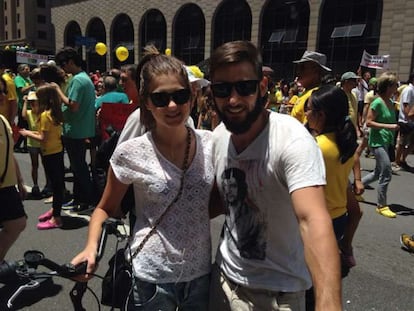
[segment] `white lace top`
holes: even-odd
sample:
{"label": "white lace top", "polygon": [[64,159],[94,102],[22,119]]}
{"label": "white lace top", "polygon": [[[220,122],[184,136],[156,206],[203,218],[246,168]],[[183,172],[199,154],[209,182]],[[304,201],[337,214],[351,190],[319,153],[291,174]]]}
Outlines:
{"label": "white lace top", "polygon": [[[208,207],[210,193],[214,180],[214,171],[212,161],[212,150],[211,131],[196,130],[196,154],[185,175],[183,193],[179,199],[169,210],[157,228],[156,233],[147,241],[142,250],[133,260],[133,265],[136,276],[143,280],[155,283],[187,282],[210,272],[211,249]],[[134,184],[135,205],[137,218],[133,232],[132,253],[134,251],[164,210],[174,199],[180,187],[180,178],[183,171],[167,160],[156,148],[151,133],[148,132],[142,136],[124,142],[117,147],[111,159],[111,165],[116,177],[121,182],[127,184]]]}

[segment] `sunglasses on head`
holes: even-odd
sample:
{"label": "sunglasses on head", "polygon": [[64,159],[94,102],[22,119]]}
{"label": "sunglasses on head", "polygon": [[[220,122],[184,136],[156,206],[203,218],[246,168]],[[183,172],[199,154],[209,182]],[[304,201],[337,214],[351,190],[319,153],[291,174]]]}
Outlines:
{"label": "sunglasses on head", "polygon": [[192,92],[188,89],[181,89],[170,93],[166,92],[155,92],[150,94],[149,96],[153,104],[157,107],[164,107],[168,106],[171,100],[173,100],[175,104],[180,105],[186,104],[190,99],[191,93]]}
{"label": "sunglasses on head", "polygon": [[214,97],[221,98],[225,98],[230,96],[234,87],[237,93],[241,96],[248,96],[252,95],[256,93],[259,80],[242,80],[244,81],[239,81],[231,83],[232,82],[225,82],[215,83],[211,85],[211,89],[213,93]]}

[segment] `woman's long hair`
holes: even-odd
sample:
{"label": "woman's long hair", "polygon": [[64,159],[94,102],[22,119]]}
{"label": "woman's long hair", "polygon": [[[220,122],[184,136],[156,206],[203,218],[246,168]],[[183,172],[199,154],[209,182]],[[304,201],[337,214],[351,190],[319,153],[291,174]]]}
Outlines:
{"label": "woman's long hair", "polygon": [[183,63],[175,57],[162,54],[152,44],[144,48],[145,51],[144,56],[137,67],[137,74],[136,83],[140,98],[141,120],[142,124],[149,130],[153,129],[156,125],[151,112],[147,109],[146,104],[148,101],[150,93],[149,87],[153,79],[161,75],[169,75],[169,74],[177,76],[184,87],[190,89],[191,88],[187,73]]}
{"label": "woman's long hair", "polygon": [[63,121],[63,116],[61,108],[61,100],[59,95],[55,87],[50,84],[46,84],[39,87],[36,92],[39,102],[40,111],[42,112],[47,110],[51,110],[51,115],[54,125],[60,125]]}
{"label": "woman's long hair", "polygon": [[353,156],[358,145],[357,142],[357,136],[355,127],[349,117],[349,108],[348,99],[344,91],[340,87],[329,85],[325,85],[312,93],[311,100],[312,100],[313,110],[318,111],[323,111],[325,114],[325,123],[321,133],[334,132],[336,141],[340,154],[340,160],[342,164],[344,163]]}

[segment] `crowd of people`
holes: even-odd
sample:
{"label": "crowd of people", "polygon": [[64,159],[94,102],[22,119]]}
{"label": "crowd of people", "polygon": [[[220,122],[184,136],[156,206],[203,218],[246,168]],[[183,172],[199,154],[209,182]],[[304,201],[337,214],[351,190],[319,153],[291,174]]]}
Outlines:
{"label": "crowd of people", "polygon": [[[87,260],[87,273],[82,277],[88,280],[96,269],[95,259],[102,223],[109,217],[123,217],[128,213],[131,220],[130,247],[126,255],[132,263],[133,277],[132,290],[126,303],[128,310],[250,310],[252,306],[258,310],[341,310],[341,274],[356,265],[352,244],[362,213],[359,205],[365,188],[377,180],[377,213],[392,219],[397,216],[386,201],[393,170],[413,171],[406,160],[414,147],[414,73],[404,87],[394,73],[387,72],[373,78],[369,71],[346,72],[334,80],[324,54],[308,50],[296,62],[296,79],[275,81],[273,71],[263,65],[259,50],[247,40],[224,43],[212,53],[207,80],[198,67],[186,65],[175,57],[159,53],[155,47],[148,46],[140,63],[88,74],[84,71],[82,58],[75,49],[67,47],[58,51],[54,60],[32,69],[26,64],[20,64],[14,80],[3,64],[0,68],[0,141],[2,145],[0,165],[0,200],[7,203],[0,211],[0,266],[8,264],[3,258],[27,223],[22,201],[26,194],[14,152],[29,152],[32,165],[32,196],[52,202],[52,207],[39,216],[38,230],[58,229],[65,225],[61,217],[62,207],[77,213],[92,212],[86,246],[71,262],[76,265]],[[102,141],[100,122],[107,104],[130,105],[131,109],[109,162],[105,188],[101,196],[94,183],[96,151]],[[211,263],[210,219],[220,214],[225,214],[221,239],[213,267]],[[360,158],[364,151],[375,159],[375,170],[361,177]],[[414,238],[403,233],[400,243],[414,252]],[[66,189],[64,177],[67,170],[73,173],[73,188],[71,192]],[[47,184],[40,190],[38,173],[41,162]],[[130,190],[133,197],[125,207],[122,199]],[[70,167],[64,167],[64,150],[68,156]]]}

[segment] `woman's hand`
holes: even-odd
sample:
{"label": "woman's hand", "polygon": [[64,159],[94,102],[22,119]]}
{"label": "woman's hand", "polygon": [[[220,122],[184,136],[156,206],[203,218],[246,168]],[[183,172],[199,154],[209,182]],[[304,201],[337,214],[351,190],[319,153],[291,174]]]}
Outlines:
{"label": "woman's hand", "polygon": [[19,132],[19,134],[25,137],[26,137],[28,136],[30,131],[26,129],[20,129]]}
{"label": "woman's hand", "polygon": [[355,195],[359,195],[363,194],[363,193],[365,189],[363,184],[361,180],[355,180],[354,183],[353,187],[353,191]]}
{"label": "woman's hand", "polygon": [[92,278],[94,274],[98,267],[98,265],[96,262],[97,250],[94,250],[86,248],[84,250],[73,258],[71,262],[74,266],[81,264],[83,262],[87,262],[87,265],[86,274],[77,276],[78,277],[73,278],[74,280],[82,282],[86,282]]}

